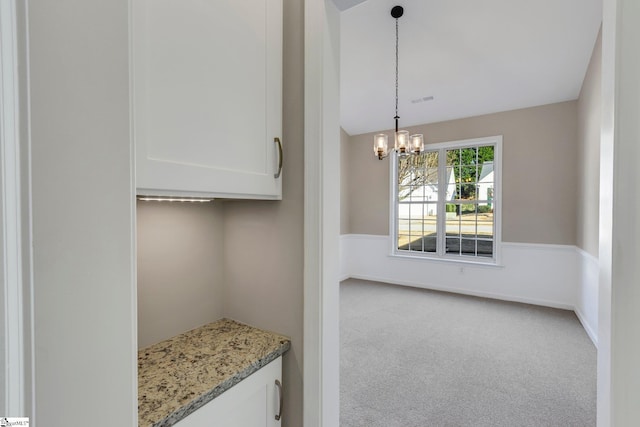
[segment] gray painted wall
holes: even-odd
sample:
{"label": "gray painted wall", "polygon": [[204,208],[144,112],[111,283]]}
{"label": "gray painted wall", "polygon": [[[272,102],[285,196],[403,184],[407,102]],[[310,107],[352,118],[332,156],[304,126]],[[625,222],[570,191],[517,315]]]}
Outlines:
{"label": "gray painted wall", "polygon": [[[0,367],[3,367],[0,370],[0,414],[7,414],[6,407],[6,399],[5,356],[6,348],[5,343],[6,342],[4,332],[0,340]],[[5,297],[7,284],[5,280],[4,261],[0,265],[0,291],[0,307],[5,307],[6,295]],[[4,247],[5,237],[3,233],[3,229],[0,229],[0,255],[0,259],[4,260],[5,258]],[[4,312],[0,317],[0,330],[7,331]],[[3,213],[4,209],[2,200],[0,197],[0,224],[4,222]],[[4,185],[2,176],[0,173],[0,185]]]}
{"label": "gray painted wall", "polygon": [[136,346],[134,341],[135,309],[133,249],[133,200],[129,108],[128,0],[31,0],[28,7],[30,76],[33,244],[36,415],[37,425],[56,427],[87,423],[97,427],[113,425],[114,416],[121,425],[136,425]]}
{"label": "gray painted wall", "polygon": [[585,77],[578,101],[578,174],[577,187],[578,191],[577,224],[577,246],[594,256],[598,258],[599,235],[600,151],[601,116],[602,102],[601,85],[602,75],[601,71],[602,61],[602,35],[600,30]]}
{"label": "gray painted wall", "polygon": [[[341,179],[340,210],[340,234],[350,234],[349,221],[349,206],[348,179]],[[341,173],[341,177],[347,177],[349,173],[350,164],[350,157],[348,153],[350,137],[341,127],[340,132],[340,151],[341,155],[340,159]]]}
{"label": "gray painted wall", "polygon": [[[30,133],[29,112],[28,74],[20,72],[20,117],[21,183],[22,211],[23,215],[22,228],[23,243],[30,236],[31,222],[25,219],[25,213],[30,211],[30,188],[22,183],[30,182],[30,156],[29,137]],[[32,342],[32,306],[23,303],[24,348],[25,398],[25,414],[33,414],[33,403],[31,397],[34,393],[34,388],[32,358],[34,352]],[[17,8],[19,35],[18,34],[19,70],[26,70],[28,62],[27,11],[27,2],[17,2]],[[23,244],[22,250],[23,272],[23,302],[32,301],[32,291],[27,278],[31,275],[32,260],[31,245]]]}
{"label": "gray painted wall", "polygon": [[137,281],[138,303],[138,347],[144,347],[223,317],[223,256],[224,252],[223,227],[223,207],[217,202],[204,204],[144,202],[137,202]]}
{"label": "gray painted wall", "polygon": [[[576,180],[577,176],[576,143],[577,101],[560,103],[406,128],[412,133],[423,133],[427,144],[496,135],[503,135],[503,199],[502,239],[508,242],[563,244],[572,245],[576,243]],[[348,224],[347,229],[354,234],[388,235],[389,231],[389,159],[381,161],[374,156],[372,149],[373,133],[351,136],[346,153],[350,167],[347,174]]]}

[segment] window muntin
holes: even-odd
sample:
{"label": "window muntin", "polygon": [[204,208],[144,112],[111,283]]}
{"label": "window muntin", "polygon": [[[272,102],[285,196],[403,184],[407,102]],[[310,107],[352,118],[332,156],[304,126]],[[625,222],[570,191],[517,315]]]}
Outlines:
{"label": "window muntin", "polygon": [[436,257],[482,262],[496,262],[499,238],[496,233],[499,216],[499,155],[501,147],[501,136],[481,139],[430,145],[423,154],[415,156],[396,157],[393,175],[394,203],[394,253],[401,255]]}

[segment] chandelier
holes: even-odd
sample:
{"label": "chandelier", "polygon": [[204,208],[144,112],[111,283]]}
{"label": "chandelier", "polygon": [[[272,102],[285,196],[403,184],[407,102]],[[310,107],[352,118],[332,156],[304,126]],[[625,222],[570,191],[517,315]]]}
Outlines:
{"label": "chandelier", "polygon": [[[398,51],[398,19],[402,16],[404,11],[402,6],[394,6],[391,10],[391,15],[396,21],[395,69],[395,137],[394,150],[398,155],[403,156],[414,154],[420,154],[424,149],[424,141],[422,133],[409,136],[409,132],[404,130],[399,130],[398,123],[399,118],[398,111],[398,60],[399,56]],[[380,161],[389,155],[388,140],[388,134],[381,133],[374,136],[374,152]]]}

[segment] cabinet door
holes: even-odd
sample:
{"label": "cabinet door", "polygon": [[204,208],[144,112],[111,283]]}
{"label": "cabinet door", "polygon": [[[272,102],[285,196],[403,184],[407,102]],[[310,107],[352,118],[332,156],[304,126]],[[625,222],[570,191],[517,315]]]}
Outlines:
{"label": "cabinet door", "polygon": [[282,114],[282,0],[133,0],[132,31],[133,115],[134,138],[136,149],[136,184],[138,195],[185,195],[235,198],[281,199],[281,178],[276,178],[280,153],[275,138],[281,138]]}
{"label": "cabinet door", "polygon": [[279,427],[282,423],[274,418],[280,409],[279,393],[275,384],[276,380],[281,381],[281,356],[269,364],[256,372],[196,411],[174,425],[176,427]]}

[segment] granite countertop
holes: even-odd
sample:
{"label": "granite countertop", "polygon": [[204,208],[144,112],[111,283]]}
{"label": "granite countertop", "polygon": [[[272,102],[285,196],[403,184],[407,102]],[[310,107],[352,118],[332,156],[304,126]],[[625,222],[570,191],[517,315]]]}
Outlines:
{"label": "granite countertop", "polygon": [[138,415],[139,427],[166,427],[172,425],[201,407],[251,374],[286,352],[290,347],[290,339],[284,336],[262,330],[228,319],[222,319],[137,351],[138,353]]}

